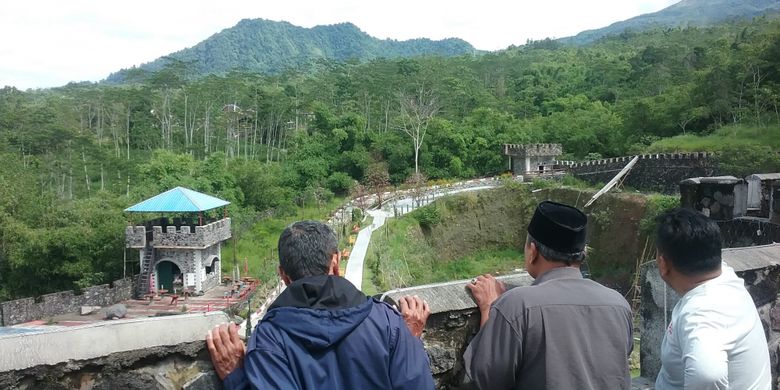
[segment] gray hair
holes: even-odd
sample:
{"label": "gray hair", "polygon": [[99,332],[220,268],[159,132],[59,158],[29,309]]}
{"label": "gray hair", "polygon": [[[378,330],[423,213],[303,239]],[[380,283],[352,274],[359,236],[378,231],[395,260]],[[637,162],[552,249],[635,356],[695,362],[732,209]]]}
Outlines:
{"label": "gray hair", "polygon": [[334,231],[327,225],[321,222],[308,220],[296,222],[288,226],[281,234],[278,244],[279,261],[282,269],[293,281],[305,277],[311,276],[326,275],[333,255],[338,253],[338,242]]}
{"label": "gray hair", "polygon": [[586,250],[572,253],[565,253],[552,249],[545,245],[539,242],[529,234],[527,236],[527,242],[534,244],[541,255],[546,259],[550,261],[560,262],[564,263],[568,266],[572,265],[572,263],[581,263],[586,258]]}

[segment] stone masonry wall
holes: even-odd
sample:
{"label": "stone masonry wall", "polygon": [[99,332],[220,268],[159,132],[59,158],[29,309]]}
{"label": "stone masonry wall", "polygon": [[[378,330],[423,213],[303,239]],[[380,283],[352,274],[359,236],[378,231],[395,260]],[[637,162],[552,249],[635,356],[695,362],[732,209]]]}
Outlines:
{"label": "stone masonry wall", "polygon": [[128,248],[133,248],[137,249],[144,248],[146,244],[146,232],[144,226],[127,226],[125,234],[125,246]]}
{"label": "stone masonry wall", "polygon": [[175,226],[168,226],[164,233],[161,226],[153,226],[153,245],[156,247],[180,247],[201,248],[213,245],[216,243],[226,240],[231,237],[231,221],[229,217],[204,226],[194,226],[194,233],[191,226],[183,226],[177,230]]}
{"label": "stone masonry wall", "polygon": [[725,248],[731,248],[764,245],[780,242],[780,224],[770,223],[765,219],[747,217],[724,221],[719,221],[723,243]]}
{"label": "stone masonry wall", "polygon": [[[423,343],[428,354],[432,371],[437,389],[456,389],[462,386],[465,373],[462,358],[464,352],[469,342],[479,329],[480,315],[472,298],[466,287],[468,280],[450,282],[413,287],[389,291],[384,295],[395,302],[403,296],[408,295],[416,295],[428,302],[431,309],[431,314],[426,325],[423,337]],[[530,285],[533,280],[526,272],[515,274],[498,277],[510,288]]]}
{"label": "stone masonry wall", "polygon": [[159,262],[166,261],[170,261],[177,265],[182,273],[196,273],[197,271],[195,265],[195,252],[191,250],[163,249],[158,249],[156,252],[156,260],[152,267],[155,271]]}
{"label": "stone masonry wall", "polygon": [[522,157],[557,156],[562,154],[562,144],[505,144],[503,147],[503,155]]}
{"label": "stone masonry wall", "polygon": [[[626,176],[624,184],[636,189],[646,191],[656,191],[664,193],[677,193],[679,182],[687,178],[694,177],[714,176],[718,171],[716,163],[711,154],[707,153],[669,153],[661,154],[641,155],[636,164]],[[582,163],[567,164],[572,174],[576,177],[592,184],[609,182],[616,175],[629,163],[634,156],[580,162]]]}
{"label": "stone masonry wall", "polygon": [[72,291],[64,291],[43,295],[38,298],[26,298],[0,303],[2,316],[0,325],[8,326],[68,313],[78,312],[81,306],[106,306],[132,298],[133,285],[130,278],[114,281],[111,286],[107,284],[89,287],[83,290],[81,294],[77,295]]}
{"label": "stone masonry wall", "polygon": [[[222,258],[220,258],[220,248],[221,244],[217,244],[201,251],[201,258],[203,269],[199,272],[203,273],[202,289],[205,291],[218,285],[221,283],[221,276]],[[211,274],[206,273],[205,267],[213,266]],[[215,261],[211,259],[217,259]]]}

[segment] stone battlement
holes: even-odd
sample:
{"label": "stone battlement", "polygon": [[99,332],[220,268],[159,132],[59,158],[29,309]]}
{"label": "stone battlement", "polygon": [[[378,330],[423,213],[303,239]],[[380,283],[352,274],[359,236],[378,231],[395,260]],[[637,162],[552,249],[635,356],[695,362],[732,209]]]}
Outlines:
{"label": "stone battlement", "polygon": [[144,226],[126,226],[125,239],[125,244],[126,248],[131,248],[138,249],[146,247],[146,231]]}
{"label": "stone battlement", "polygon": [[562,154],[562,144],[503,144],[503,154],[508,156],[523,157],[533,157],[554,156],[558,156]]}
{"label": "stone battlement", "polygon": [[638,155],[592,160],[579,162],[569,161],[556,161],[556,164],[568,166],[572,168],[610,164],[620,162],[628,163],[635,157],[639,156],[639,160],[687,160],[706,159],[710,158],[715,154],[707,152],[693,152],[689,153],[671,153],[649,154]]}
{"label": "stone battlement", "polygon": [[675,193],[679,191],[679,184],[682,180],[692,177],[704,177],[716,175],[718,171],[716,162],[713,153],[703,152],[694,152],[690,153],[671,153],[649,154],[611,158],[581,162],[559,161],[555,163],[567,167],[573,176],[592,184],[607,183],[616,175],[635,157],[639,157],[638,161],[628,173],[625,179],[625,184],[638,190],[649,191],[656,191],[664,193]]}
{"label": "stone battlement", "polygon": [[[152,232],[153,232],[151,245],[156,248],[205,248],[230,238],[231,236],[231,218],[227,218],[202,226],[193,226],[186,225],[178,228],[175,226],[167,226],[164,232],[162,226],[152,226]],[[144,226],[126,226],[126,247],[138,249],[146,247],[146,230]]]}

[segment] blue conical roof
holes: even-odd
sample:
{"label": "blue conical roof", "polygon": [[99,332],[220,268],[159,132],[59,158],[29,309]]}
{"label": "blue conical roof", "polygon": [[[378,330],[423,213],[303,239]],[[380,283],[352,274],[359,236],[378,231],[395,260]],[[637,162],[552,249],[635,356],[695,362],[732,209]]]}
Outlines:
{"label": "blue conical roof", "polygon": [[176,187],[125,209],[126,212],[197,212],[209,210],[230,204],[230,202],[182,187]]}

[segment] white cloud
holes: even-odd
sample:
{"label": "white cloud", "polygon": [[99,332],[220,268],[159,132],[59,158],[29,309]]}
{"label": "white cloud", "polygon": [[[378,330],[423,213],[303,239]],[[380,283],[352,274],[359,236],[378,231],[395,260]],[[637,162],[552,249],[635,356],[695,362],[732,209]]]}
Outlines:
{"label": "white cloud", "polygon": [[550,0],[538,1],[518,0],[444,1],[398,0],[381,2],[368,0],[340,0],[336,1],[306,0],[271,1],[265,0],[238,0],[223,3],[203,0],[141,0],[124,2],[84,0],[27,0],[19,2],[1,2],[0,8],[0,86],[11,85],[21,88],[50,87],[83,80],[98,81],[114,71],[146,62],[197,43],[245,18],[261,18],[286,21],[305,27],[350,21],[372,36],[402,40],[421,37],[436,39],[455,37],[463,38],[479,49],[496,50],[531,39],[569,36],[586,29],[597,28],[644,13],[657,11],[680,0]]}

